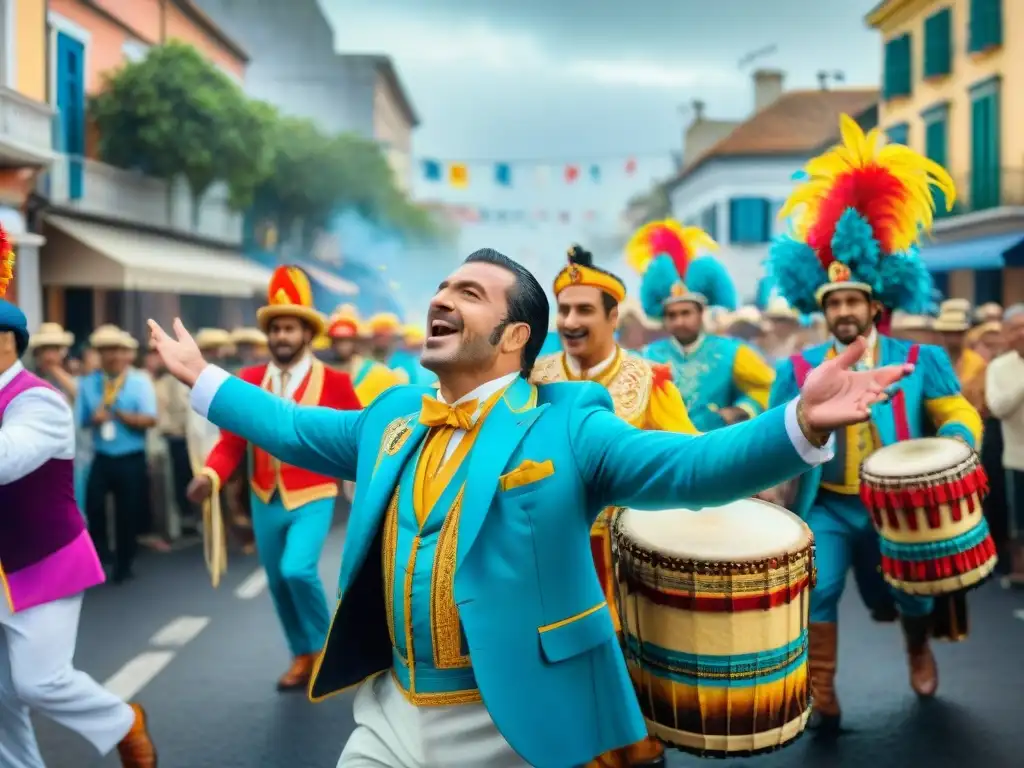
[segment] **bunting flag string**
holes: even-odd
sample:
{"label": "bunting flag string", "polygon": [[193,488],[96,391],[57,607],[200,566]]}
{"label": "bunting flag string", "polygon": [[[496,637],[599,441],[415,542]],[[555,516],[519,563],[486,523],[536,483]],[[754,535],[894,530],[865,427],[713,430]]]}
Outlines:
{"label": "bunting flag string", "polygon": [[425,203],[424,206],[441,214],[454,223],[461,225],[471,225],[475,224],[490,225],[512,224],[536,226],[541,225],[567,225],[575,223],[590,223],[602,220],[602,212],[592,209],[578,211],[568,210],[499,208],[433,203]]}
{"label": "bunting flag string", "polygon": [[545,185],[557,178],[563,185],[599,184],[607,178],[632,177],[637,173],[639,161],[646,159],[671,162],[675,155],[670,149],[660,153],[643,155],[631,154],[586,160],[557,160],[547,159],[525,160],[445,160],[433,158],[420,158],[419,163],[424,180],[431,183],[445,183],[454,188],[465,189],[476,183],[487,183],[495,186],[508,188],[524,184]]}

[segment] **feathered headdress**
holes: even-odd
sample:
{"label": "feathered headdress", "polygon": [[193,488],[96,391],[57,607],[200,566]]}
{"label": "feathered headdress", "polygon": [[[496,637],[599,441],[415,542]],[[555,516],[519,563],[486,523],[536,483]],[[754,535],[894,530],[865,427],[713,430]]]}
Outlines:
{"label": "feathered headdress", "polygon": [[13,247],[4,228],[0,225],[0,299],[6,295],[9,283],[13,280],[13,269],[15,258]]}
{"label": "feathered headdress", "polygon": [[736,309],[737,299],[735,286],[722,264],[710,255],[700,255],[700,251],[715,251],[719,245],[699,227],[685,227],[670,219],[643,225],[631,238],[626,247],[626,262],[643,277],[641,287],[641,303],[646,314],[653,318],[662,318],[666,304],[682,301],[694,302],[703,306],[721,306],[731,310]]}
{"label": "feathered headdress", "polygon": [[791,217],[791,231],[774,239],[768,265],[782,295],[795,307],[806,314],[818,310],[825,295],[832,290],[850,287],[868,292],[890,310],[899,309],[914,313],[924,311],[932,291],[932,280],[918,253],[919,237],[932,226],[935,208],[931,186],[943,192],[948,210],[955,202],[955,187],[945,168],[902,145],[887,143],[877,128],[866,135],[850,116],[841,115],[841,143],[807,164],[796,188],[780,211],[780,218]]}

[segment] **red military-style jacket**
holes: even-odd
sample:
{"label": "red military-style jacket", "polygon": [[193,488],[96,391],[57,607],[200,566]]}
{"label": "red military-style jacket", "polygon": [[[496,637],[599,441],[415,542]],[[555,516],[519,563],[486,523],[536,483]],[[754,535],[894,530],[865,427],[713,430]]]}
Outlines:
{"label": "red military-style jacket", "polygon": [[[247,449],[251,449],[250,484],[252,492],[266,504],[277,491],[285,509],[290,511],[308,503],[337,496],[339,480],[281,462],[259,447],[252,446],[239,436],[223,431],[221,437],[208,456],[203,472],[213,480],[216,490],[229,479],[245,455]],[[291,398],[300,405],[315,405],[342,410],[359,410],[361,405],[348,374],[328,367],[315,358],[310,370]],[[241,379],[264,389],[270,389],[270,380],[267,363],[242,369],[238,374]]]}

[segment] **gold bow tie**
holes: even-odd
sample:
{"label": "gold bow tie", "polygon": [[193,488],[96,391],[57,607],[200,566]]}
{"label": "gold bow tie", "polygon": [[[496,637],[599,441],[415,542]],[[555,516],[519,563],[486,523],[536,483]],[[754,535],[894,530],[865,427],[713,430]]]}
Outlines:
{"label": "gold bow tie", "polygon": [[477,411],[479,405],[478,400],[475,399],[451,406],[439,400],[433,396],[424,396],[419,420],[421,424],[431,427],[441,427],[448,426],[469,431],[473,426],[473,418]]}

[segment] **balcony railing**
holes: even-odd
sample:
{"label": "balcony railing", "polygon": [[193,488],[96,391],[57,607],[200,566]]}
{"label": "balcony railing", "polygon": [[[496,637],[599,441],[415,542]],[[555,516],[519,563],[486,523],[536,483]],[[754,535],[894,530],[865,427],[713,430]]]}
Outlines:
{"label": "balcony railing", "polygon": [[8,88],[0,86],[0,166],[7,162],[46,163],[53,157],[50,141],[52,113],[48,105],[30,99]]}
{"label": "balcony railing", "polygon": [[954,176],[957,197],[951,212],[946,212],[946,203],[940,192],[936,193],[937,219],[944,219],[955,216],[1000,208],[1024,208],[1024,168],[995,168],[989,171],[974,171],[969,174]]}
{"label": "balcony railing", "polygon": [[128,171],[86,158],[58,155],[52,166],[40,181],[39,192],[55,206],[106,219],[164,230],[170,233],[192,236],[233,245],[242,243],[243,215],[229,208],[226,191],[221,185],[210,189],[195,209],[190,191],[183,181],[172,183],[146,176],[138,172]]}

